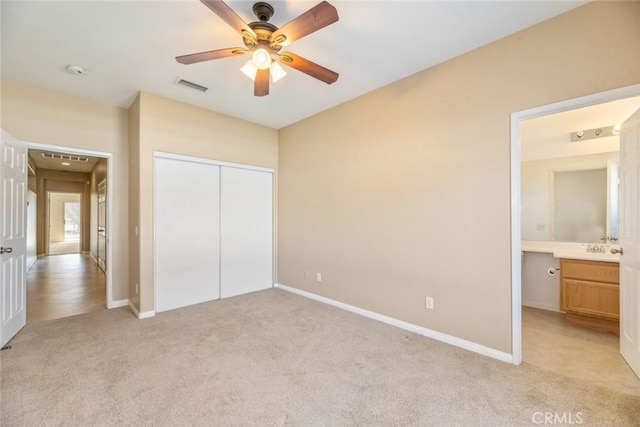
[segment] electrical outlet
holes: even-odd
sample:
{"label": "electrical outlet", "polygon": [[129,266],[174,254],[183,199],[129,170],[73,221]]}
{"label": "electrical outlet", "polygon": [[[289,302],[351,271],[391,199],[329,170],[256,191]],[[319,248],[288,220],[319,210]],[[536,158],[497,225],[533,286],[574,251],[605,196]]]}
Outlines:
{"label": "electrical outlet", "polygon": [[309,277],[309,271],[304,271],[304,279],[308,279]]}
{"label": "electrical outlet", "polygon": [[542,223],[538,224],[536,224],[536,231],[545,231],[546,229],[546,224]]}
{"label": "electrical outlet", "polygon": [[425,303],[426,309],[434,309],[434,301],[433,297],[427,296],[425,300]]}
{"label": "electrical outlet", "polygon": [[321,273],[317,273],[316,278],[316,279],[318,282],[322,282],[322,277]]}

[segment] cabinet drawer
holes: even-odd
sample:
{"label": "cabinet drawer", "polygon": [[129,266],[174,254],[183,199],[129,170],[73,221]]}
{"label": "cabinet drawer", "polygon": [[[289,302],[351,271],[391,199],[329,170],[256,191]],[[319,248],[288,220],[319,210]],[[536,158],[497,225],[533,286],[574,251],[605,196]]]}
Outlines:
{"label": "cabinet drawer", "polygon": [[561,274],[562,278],[567,278],[584,280],[598,282],[602,282],[614,284],[619,284],[619,267],[618,263],[561,259]]}
{"label": "cabinet drawer", "polygon": [[588,316],[612,319],[619,319],[619,286],[615,284],[598,283],[569,279],[564,279],[562,283],[563,289],[563,299],[562,304],[565,311],[569,313],[576,313]]}

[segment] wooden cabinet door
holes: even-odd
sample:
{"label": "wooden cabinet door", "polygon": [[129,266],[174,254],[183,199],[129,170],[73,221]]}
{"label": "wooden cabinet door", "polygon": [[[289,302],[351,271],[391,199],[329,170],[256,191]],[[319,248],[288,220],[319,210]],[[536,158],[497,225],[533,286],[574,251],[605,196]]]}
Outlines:
{"label": "wooden cabinet door", "polygon": [[615,320],[619,319],[619,286],[615,284],[598,283],[589,281],[570,279],[564,279],[562,284],[564,289],[563,296],[563,309],[568,312],[590,316]]}

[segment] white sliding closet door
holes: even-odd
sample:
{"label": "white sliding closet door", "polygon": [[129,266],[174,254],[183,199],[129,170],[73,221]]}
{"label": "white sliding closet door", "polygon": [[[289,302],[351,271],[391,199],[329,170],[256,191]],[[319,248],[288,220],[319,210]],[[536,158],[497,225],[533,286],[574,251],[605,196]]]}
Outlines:
{"label": "white sliding closet door", "polygon": [[224,298],[273,287],[273,174],[268,172],[222,166],[221,178],[221,297]]}
{"label": "white sliding closet door", "polygon": [[220,166],[190,161],[155,157],[155,303],[156,311],[160,312],[220,298]]}

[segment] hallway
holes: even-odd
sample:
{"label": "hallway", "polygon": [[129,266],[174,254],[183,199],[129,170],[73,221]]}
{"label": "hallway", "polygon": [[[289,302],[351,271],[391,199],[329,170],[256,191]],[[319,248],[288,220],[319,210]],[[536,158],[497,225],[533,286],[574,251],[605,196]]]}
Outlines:
{"label": "hallway", "polygon": [[54,319],[106,309],[106,279],[104,273],[90,256],[81,254],[69,254],[45,257],[37,260],[27,273],[27,322],[29,322]]}

